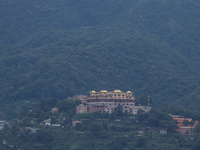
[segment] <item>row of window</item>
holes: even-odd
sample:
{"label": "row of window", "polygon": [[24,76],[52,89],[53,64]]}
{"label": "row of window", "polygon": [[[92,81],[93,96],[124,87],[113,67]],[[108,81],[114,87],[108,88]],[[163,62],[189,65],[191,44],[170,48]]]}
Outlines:
{"label": "row of window", "polygon": [[[114,96],[114,98],[120,98],[122,97],[118,97]],[[122,98],[125,98],[123,95]]]}
{"label": "row of window", "polygon": [[[124,103],[122,104],[118,104],[121,105],[135,105],[131,103],[132,104],[126,103],[127,104]],[[114,103],[114,105],[117,105],[117,103]]]}
{"label": "row of window", "polygon": [[133,100],[89,100],[86,102],[120,102],[118,103],[123,102],[133,102]]}
{"label": "row of window", "polygon": [[[114,94],[114,98],[115,97],[120,97],[131,96],[131,94],[124,95],[123,93],[122,95],[118,94],[120,95]],[[102,95],[91,94],[91,96],[107,96],[107,97],[111,96],[112,98],[113,95],[100,94]]]}

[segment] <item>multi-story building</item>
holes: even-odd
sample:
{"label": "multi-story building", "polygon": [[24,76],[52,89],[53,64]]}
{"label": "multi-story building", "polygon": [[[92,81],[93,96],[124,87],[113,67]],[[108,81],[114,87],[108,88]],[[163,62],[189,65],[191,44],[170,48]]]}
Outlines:
{"label": "multi-story building", "polygon": [[87,105],[80,104],[79,106],[76,106],[76,113],[87,113],[88,112],[87,109]]}
{"label": "multi-story building", "polygon": [[[200,122],[196,121],[195,120],[194,124],[191,124],[192,118],[184,118],[183,116],[175,115],[171,115],[170,113],[170,115],[173,119],[173,121],[177,121],[178,122],[177,126],[180,127],[176,130],[179,132],[181,133],[179,134],[188,135],[193,135],[195,134],[194,130],[195,126]],[[186,125],[185,123],[187,120],[188,124]]]}
{"label": "multi-story building", "polygon": [[123,107],[123,111],[126,111],[127,108],[135,105],[135,98],[136,97],[132,96],[132,92],[128,91],[125,93],[124,93],[120,90],[114,90],[113,92],[109,92],[105,90],[101,90],[100,92],[91,91],[90,94],[91,95],[86,98],[86,103],[89,107],[89,112],[91,112],[98,111],[111,113],[116,107],[120,105]]}
{"label": "multi-story building", "polygon": [[100,103],[108,105],[110,104],[115,105],[134,105],[135,103],[135,98],[136,97],[132,96],[132,92],[128,91],[125,93],[124,93],[120,90],[115,90],[112,92],[107,92],[106,90],[102,90],[99,92],[91,91],[90,94],[91,95],[86,98],[86,103],[89,104],[98,103],[98,104]]}
{"label": "multi-story building", "polygon": [[[120,105],[123,107],[123,112],[127,112],[129,113],[136,114],[139,108],[140,109],[144,109],[145,111],[149,111],[150,109],[150,107],[136,106],[135,105],[135,97],[133,96],[131,91],[128,91],[124,93],[120,90],[115,90],[111,92],[109,92],[105,90],[101,90],[100,92],[92,91],[90,92],[90,96],[87,96],[85,101],[84,105],[81,105],[77,106],[77,113],[81,113],[81,111],[84,107],[85,111],[87,106],[87,112],[92,112],[97,111],[106,112],[110,113],[114,111],[114,109]],[[86,111],[82,112],[85,113],[86,113]]]}

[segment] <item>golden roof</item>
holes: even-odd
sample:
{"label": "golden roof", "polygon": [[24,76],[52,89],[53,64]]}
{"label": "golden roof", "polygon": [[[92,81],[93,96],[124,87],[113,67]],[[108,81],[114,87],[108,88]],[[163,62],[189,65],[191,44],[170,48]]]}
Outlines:
{"label": "golden roof", "polygon": [[114,92],[123,92],[120,90],[114,90]]}
{"label": "golden roof", "polygon": [[90,93],[96,93],[93,89]]}
{"label": "golden roof", "polygon": [[101,93],[106,92],[107,92],[107,90],[102,90],[99,92],[103,92]]}
{"label": "golden roof", "polygon": [[126,93],[133,93],[131,91],[127,91]]}

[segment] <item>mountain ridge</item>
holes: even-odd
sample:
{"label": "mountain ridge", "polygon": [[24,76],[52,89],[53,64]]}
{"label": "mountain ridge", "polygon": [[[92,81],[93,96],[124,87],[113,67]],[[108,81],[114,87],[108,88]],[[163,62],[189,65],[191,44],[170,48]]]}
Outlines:
{"label": "mountain ridge", "polygon": [[[155,100],[154,106],[168,105],[175,102],[178,105],[192,108],[195,104],[197,100],[188,104],[188,100],[191,94],[198,89],[199,77],[199,28],[198,26],[199,2],[195,1],[171,1],[139,0],[129,1],[131,0],[84,1],[60,0],[56,2],[46,0],[41,2],[40,0],[32,1],[20,0],[22,1],[3,1],[1,7],[0,32],[2,35],[0,39],[1,54],[0,59],[0,83],[1,95],[0,100],[2,105],[21,101],[25,99],[37,101],[43,98],[56,97],[60,100],[78,94],[88,94],[90,90],[94,90],[98,91],[102,89],[112,90],[117,89],[124,91],[131,90],[135,96],[144,94],[153,96]],[[195,19],[189,17],[196,13]],[[184,103],[180,103],[181,99]],[[191,14],[186,13],[191,11]]]}

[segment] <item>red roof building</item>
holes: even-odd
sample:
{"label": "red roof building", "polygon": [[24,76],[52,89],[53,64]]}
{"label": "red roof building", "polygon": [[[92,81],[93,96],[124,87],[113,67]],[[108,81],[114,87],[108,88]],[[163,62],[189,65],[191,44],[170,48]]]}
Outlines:
{"label": "red roof building", "polygon": [[[178,122],[177,126],[180,127],[176,130],[179,132],[181,133],[179,134],[186,135],[193,135],[195,134],[194,130],[195,126],[199,123],[199,121],[195,121],[194,124],[191,124],[192,118],[185,118],[182,116],[177,115],[173,115],[170,114],[171,117],[172,115],[173,120],[173,121],[177,121]],[[184,124],[187,122],[188,122],[188,124]]]}

